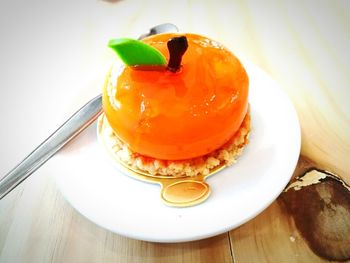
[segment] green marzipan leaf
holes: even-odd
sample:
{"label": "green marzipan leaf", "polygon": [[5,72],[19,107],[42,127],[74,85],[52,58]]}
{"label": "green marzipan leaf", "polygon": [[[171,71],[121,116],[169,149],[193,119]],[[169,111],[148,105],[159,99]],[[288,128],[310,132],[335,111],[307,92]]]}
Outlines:
{"label": "green marzipan leaf", "polygon": [[108,46],[112,48],[116,52],[120,58],[126,65],[131,66],[140,66],[144,65],[151,66],[164,66],[167,64],[166,59],[160,51],[153,47],[141,41],[133,39],[125,38],[120,38],[116,39],[109,40]]}

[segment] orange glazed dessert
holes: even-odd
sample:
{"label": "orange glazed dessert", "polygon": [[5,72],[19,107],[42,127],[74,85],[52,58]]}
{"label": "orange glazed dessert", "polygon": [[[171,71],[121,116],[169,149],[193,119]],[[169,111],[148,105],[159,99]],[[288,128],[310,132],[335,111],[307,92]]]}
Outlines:
{"label": "orange glazed dessert", "polygon": [[168,62],[170,58],[167,43],[171,39],[181,36],[186,38],[188,46],[182,57],[181,65],[178,69],[144,66],[126,66],[117,62],[112,68],[107,78],[103,91],[103,107],[104,113],[99,122],[99,134],[115,158],[132,168],[149,173],[154,176],[194,176],[200,174],[208,174],[211,170],[220,165],[230,165],[235,161],[248,141],[248,136],[250,129],[250,123],[248,99],[248,89],[249,83],[247,73],[238,59],[228,50],[219,43],[200,35],[192,34],[170,34],[153,35],[142,41],[155,48],[163,54]]}

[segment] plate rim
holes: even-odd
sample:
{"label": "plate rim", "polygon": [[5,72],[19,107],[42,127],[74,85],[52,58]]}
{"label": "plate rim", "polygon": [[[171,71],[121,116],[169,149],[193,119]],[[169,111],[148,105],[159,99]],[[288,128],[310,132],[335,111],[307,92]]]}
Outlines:
{"label": "plate rim", "polygon": [[[200,235],[191,235],[174,238],[173,236],[169,238],[165,237],[161,238],[148,236],[141,236],[134,233],[125,232],[121,229],[117,231],[93,218],[82,211],[81,207],[77,207],[75,202],[74,204],[71,199],[60,182],[57,176],[53,176],[58,188],[71,206],[83,216],[97,225],[117,234],[134,239],[153,242],[168,243],[173,243],[193,241],[207,238],[221,234],[234,229],[250,220],[258,215],[274,202],[281,193],[290,180],[297,165],[301,148],[301,133],[300,124],[296,110],[293,105],[293,104],[283,89],[281,89],[277,82],[270,77],[267,73],[249,61],[243,60],[242,62],[248,73],[254,71],[265,77],[268,81],[273,83],[278,90],[280,94],[288,103],[287,103],[296,122],[295,132],[297,138],[295,151],[294,160],[289,160],[291,161],[288,173],[290,175],[285,177],[284,186],[274,194],[272,198],[261,206],[248,216],[247,216],[241,221],[226,225],[213,231],[208,231],[204,232]],[[242,154],[243,156],[245,153],[245,149]],[[102,151],[102,145],[98,145],[100,146]],[[184,209],[192,209],[190,207]],[[232,166],[225,169],[230,169]],[[145,182],[139,182],[143,184]]]}

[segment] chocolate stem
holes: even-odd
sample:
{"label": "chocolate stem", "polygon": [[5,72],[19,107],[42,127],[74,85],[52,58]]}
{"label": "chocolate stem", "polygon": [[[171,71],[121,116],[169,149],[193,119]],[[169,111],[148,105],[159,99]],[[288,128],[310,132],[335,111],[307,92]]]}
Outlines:
{"label": "chocolate stem", "polygon": [[167,46],[169,51],[170,57],[169,62],[167,68],[169,71],[176,72],[181,69],[181,62],[183,54],[185,53],[188,47],[187,37],[183,36],[178,36],[180,37],[175,37],[171,39],[167,42]]}

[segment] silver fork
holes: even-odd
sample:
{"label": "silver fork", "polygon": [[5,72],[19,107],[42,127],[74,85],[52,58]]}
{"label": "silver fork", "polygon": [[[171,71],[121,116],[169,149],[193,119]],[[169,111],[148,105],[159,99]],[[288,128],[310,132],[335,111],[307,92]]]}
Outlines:
{"label": "silver fork", "polygon": [[[51,135],[35,149],[21,162],[8,173],[0,180],[0,199],[1,199],[40,167],[66,144],[79,134],[92,123],[93,123],[102,112],[102,95],[100,94],[88,102],[75,113]],[[151,28],[149,32],[140,36],[139,39],[152,35],[168,32],[178,32],[178,28],[174,25],[169,23],[164,23]]]}

